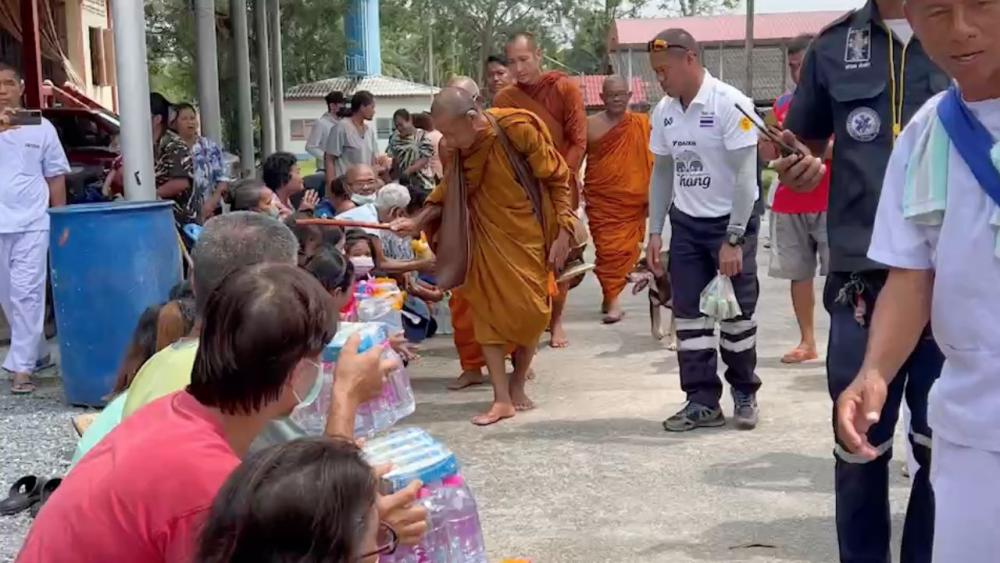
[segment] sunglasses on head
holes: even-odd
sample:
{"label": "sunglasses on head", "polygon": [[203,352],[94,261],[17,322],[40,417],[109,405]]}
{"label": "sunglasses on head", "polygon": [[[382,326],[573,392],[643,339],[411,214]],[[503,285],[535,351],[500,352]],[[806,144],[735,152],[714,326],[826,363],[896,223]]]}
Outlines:
{"label": "sunglasses on head", "polygon": [[650,52],[660,52],[672,49],[685,51],[689,51],[689,49],[683,45],[673,44],[664,39],[653,39],[647,43],[647,50]]}

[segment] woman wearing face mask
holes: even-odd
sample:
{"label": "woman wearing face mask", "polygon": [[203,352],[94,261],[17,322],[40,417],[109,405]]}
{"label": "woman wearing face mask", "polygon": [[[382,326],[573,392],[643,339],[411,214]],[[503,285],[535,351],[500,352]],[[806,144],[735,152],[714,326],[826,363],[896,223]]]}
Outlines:
{"label": "woman wearing face mask", "polygon": [[[371,254],[380,271],[390,275],[401,274],[414,271],[429,272],[433,270],[435,260],[433,256],[415,257],[408,238],[401,237],[386,229],[363,229],[374,238],[374,248]],[[395,219],[405,215],[410,202],[410,190],[399,184],[393,183],[382,187],[376,192],[373,203],[362,205],[338,215],[337,219],[349,220],[364,223],[388,223]]]}
{"label": "woman wearing face mask", "polygon": [[353,229],[347,232],[346,237],[345,251],[348,259],[352,265],[355,280],[360,280],[368,278],[376,268],[375,255],[375,246],[372,236],[359,229]]}
{"label": "woman wearing face mask", "polygon": [[268,215],[277,219],[280,214],[279,210],[274,204],[274,193],[258,179],[246,179],[235,183],[230,190],[230,203],[232,211],[249,211]]}
{"label": "woman wearing face mask", "polygon": [[380,520],[377,508],[378,479],[355,445],[346,440],[310,439],[297,440],[252,454],[231,475],[216,498],[201,537],[197,560],[201,563],[223,563],[243,561],[292,561],[314,563],[376,563],[381,555],[394,553],[398,540],[397,531],[388,523]]}

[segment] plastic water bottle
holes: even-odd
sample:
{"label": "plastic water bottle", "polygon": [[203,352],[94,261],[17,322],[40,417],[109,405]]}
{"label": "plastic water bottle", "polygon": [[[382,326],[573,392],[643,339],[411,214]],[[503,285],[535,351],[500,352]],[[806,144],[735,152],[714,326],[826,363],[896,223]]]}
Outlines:
{"label": "plastic water bottle", "polygon": [[448,538],[448,543],[450,562],[461,563],[483,563],[487,562],[477,506],[473,496],[460,475],[455,475],[442,480],[442,499],[446,505],[444,525]]}
{"label": "plastic water bottle", "polygon": [[437,335],[450,335],[454,334],[454,329],[452,325],[452,320],[450,306],[451,292],[448,292],[445,299],[435,305],[434,310],[434,317],[437,324]]}
{"label": "plastic water bottle", "polygon": [[358,306],[358,319],[362,322],[380,322],[386,324],[390,335],[399,333],[403,331],[402,317],[400,311],[394,308],[392,302],[388,299],[376,297],[373,297],[362,300]]}
{"label": "plastic water bottle", "polygon": [[393,388],[393,394],[396,400],[395,406],[396,422],[414,413],[415,411],[415,398],[409,376],[405,368],[400,368],[392,372],[388,378],[388,387]]}

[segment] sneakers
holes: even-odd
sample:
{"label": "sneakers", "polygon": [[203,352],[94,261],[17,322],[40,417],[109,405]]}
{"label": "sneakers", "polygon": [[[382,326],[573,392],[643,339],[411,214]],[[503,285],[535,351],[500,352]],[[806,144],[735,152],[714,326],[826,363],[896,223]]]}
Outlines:
{"label": "sneakers", "polygon": [[680,411],[666,420],[662,423],[664,430],[671,432],[686,432],[701,427],[719,427],[725,425],[725,420],[720,407],[709,407],[693,402],[688,402],[686,406]]}
{"label": "sneakers", "polygon": [[732,419],[736,427],[743,430],[751,430],[755,428],[758,422],[759,414],[759,408],[754,394],[750,394],[744,393],[735,389],[731,389],[734,405],[734,410]]}

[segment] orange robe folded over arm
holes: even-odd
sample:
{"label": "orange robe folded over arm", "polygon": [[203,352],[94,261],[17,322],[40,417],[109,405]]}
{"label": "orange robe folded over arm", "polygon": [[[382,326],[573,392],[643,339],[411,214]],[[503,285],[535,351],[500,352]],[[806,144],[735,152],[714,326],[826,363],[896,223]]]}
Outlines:
{"label": "orange robe folded over arm", "polygon": [[628,112],[623,119],[589,147],[587,161],[584,194],[587,205],[586,210],[596,251],[595,271],[603,290],[605,301],[616,298],[625,287],[627,277],[638,262],[641,244],[644,239],[648,205],[648,191],[653,161],[648,145],[650,123],[647,115]]}
{"label": "orange robe folded over arm", "polygon": [[[471,148],[462,152],[463,170],[469,188],[470,268],[460,292],[472,308],[476,342],[485,345],[504,345],[535,346],[548,323],[551,311],[548,284],[547,249],[556,238],[560,229],[571,230],[574,224],[569,199],[569,170],[538,118],[525,110],[495,109],[488,111],[496,117],[516,150],[524,156],[541,187],[545,230],[538,222],[531,202],[522,186],[517,183],[514,171],[492,128],[485,129]],[[449,187],[446,179],[428,197],[428,203],[441,204]]]}

